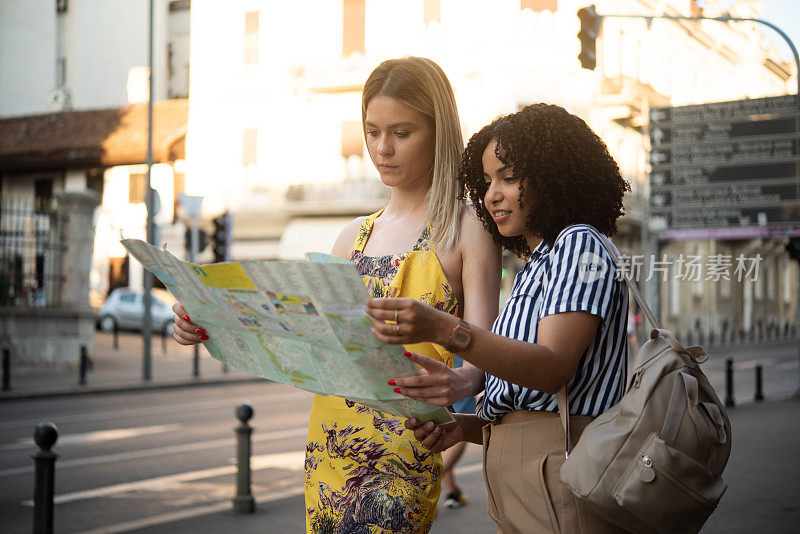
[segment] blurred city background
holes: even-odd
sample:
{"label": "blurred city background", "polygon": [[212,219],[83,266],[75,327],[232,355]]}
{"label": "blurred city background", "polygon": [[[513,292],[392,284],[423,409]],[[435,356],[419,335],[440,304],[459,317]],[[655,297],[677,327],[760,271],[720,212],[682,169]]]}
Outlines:
{"label": "blurred city background", "polygon": [[[384,207],[390,196],[367,155],[361,123],[361,89],[370,71],[385,59],[417,54],[437,61],[453,84],[465,139],[496,117],[535,102],[555,103],[582,117],[607,144],[631,188],[614,242],[641,275],[636,278],[663,324],[688,344],[704,344],[713,356],[709,376],[723,397],[728,356],[732,359],[731,402],[754,401],[754,369],[758,368],[768,403],[798,392],[800,213],[800,145],[798,105],[795,57],[779,34],[756,22],[650,19],[646,16],[759,18],[774,23],[800,44],[800,4],[792,0],[595,0],[595,13],[638,17],[603,17],[595,44],[578,15],[588,0],[226,0],[154,0],[152,16],[152,154],[148,156],[150,3],[144,0],[0,0],[0,341],[4,354],[0,449],[10,453],[0,466],[0,512],[13,532],[29,531],[33,443],[29,437],[36,420],[72,421],[73,441],[62,439],[64,463],[82,474],[58,479],[60,526],[65,531],[117,532],[140,529],[227,510],[213,504],[230,498],[230,472],[212,471],[230,465],[234,399],[250,398],[256,410],[254,426],[278,432],[264,435],[255,491],[294,503],[283,508],[299,516],[274,531],[302,530],[301,477],[293,463],[302,452],[308,394],[277,385],[252,384],[246,375],[170,341],[170,295],[159,292],[153,306],[153,367],[142,376],[142,353],[151,351],[139,334],[145,281],[141,265],[128,257],[118,240],[147,237],[148,176],[152,190],[153,241],[181,258],[191,257],[191,224],[199,228],[198,262],[253,259],[301,259],[306,251],[328,252],[344,223]],[[765,524],[745,494],[733,492],[718,532]],[[482,496],[464,519],[435,528],[491,531]],[[746,414],[754,455],[761,454],[756,437],[781,422],[763,416]],[[463,472],[478,493],[482,487],[479,450],[470,449]],[[789,490],[794,507],[775,502],[770,518],[797,517],[800,492],[796,483]],[[744,482],[746,468],[763,474],[751,488],[781,488],[761,464],[737,464]],[[521,259],[504,257],[503,292],[507,293]],[[771,406],[772,417],[798,417],[796,402]],[[647,338],[646,325],[637,321],[632,345]],[[206,451],[195,461],[189,451]]]}

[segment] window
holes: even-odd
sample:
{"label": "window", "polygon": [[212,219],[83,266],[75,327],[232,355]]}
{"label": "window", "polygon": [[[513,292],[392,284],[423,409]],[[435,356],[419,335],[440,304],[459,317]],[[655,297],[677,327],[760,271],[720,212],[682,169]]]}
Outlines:
{"label": "window", "polygon": [[538,11],[549,10],[555,13],[557,9],[557,0],[521,0],[520,5],[520,9],[531,9],[534,11]]}
{"label": "window", "polygon": [[669,305],[670,315],[673,317],[679,317],[681,312],[680,307],[680,278],[675,276],[676,272],[673,272],[673,276],[670,277],[669,284]]}
{"label": "window", "polygon": [[783,302],[787,304],[791,303],[792,295],[792,267],[793,261],[783,261],[783,269],[782,292]]}
{"label": "window", "polygon": [[244,64],[247,65],[257,64],[259,60],[259,11],[251,11],[245,13],[244,57]]}
{"label": "window", "polygon": [[433,21],[441,22],[441,0],[424,0],[424,23],[427,24]]}
{"label": "window", "polygon": [[138,300],[137,295],[133,294],[124,294],[119,297],[120,303],[130,304],[134,304]]}
{"label": "window", "polygon": [[131,173],[129,176],[129,204],[143,204],[145,203],[147,187],[147,177],[146,173]]}
{"label": "window", "polygon": [[758,301],[762,301],[764,294],[763,282],[764,276],[759,276],[753,280],[754,298]]}
{"label": "window", "polygon": [[765,272],[766,284],[767,298],[771,301],[775,299],[776,295],[776,279],[774,265],[770,262],[765,265]]}
{"label": "window", "polygon": [[243,158],[242,162],[244,167],[247,167],[252,164],[257,164],[257,155],[258,133],[257,129],[254,128],[244,129],[243,136]]}
{"label": "window", "polygon": [[57,61],[57,71],[56,75],[57,87],[62,87],[66,85],[67,79],[67,62],[66,57],[59,57]]}
{"label": "window", "polygon": [[34,198],[35,210],[40,211],[44,211],[50,209],[53,195],[53,183],[55,181],[51,178],[45,178],[41,179],[34,180]]}
{"label": "window", "polygon": [[361,121],[342,121],[342,157],[346,158],[353,156],[363,157],[363,131]]}
{"label": "window", "polygon": [[343,23],[342,46],[342,55],[346,57],[354,53],[359,53],[363,54],[365,51],[365,0],[343,0]]}

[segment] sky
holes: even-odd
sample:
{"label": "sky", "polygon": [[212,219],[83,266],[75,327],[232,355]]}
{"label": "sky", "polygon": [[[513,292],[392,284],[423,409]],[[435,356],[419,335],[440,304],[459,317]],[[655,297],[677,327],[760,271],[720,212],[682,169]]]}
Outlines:
{"label": "sky", "polygon": [[[800,0],[761,0],[763,11],[760,18],[776,25],[790,37],[796,48],[800,49]],[[789,47],[781,36],[767,26],[762,26],[765,38],[778,44],[780,53],[780,58],[789,61],[793,61],[793,56]],[[720,8],[725,9],[725,6],[735,4],[737,0],[726,0],[719,3]]]}
{"label": "sky", "polygon": [[[762,0],[763,12],[761,18],[781,28],[790,38],[794,42],[795,48],[800,49],[800,1],[796,0]],[[770,29],[765,27],[765,33],[768,38],[777,41],[782,53],[781,58],[787,60],[792,60],[792,55],[788,46],[785,42],[777,33]]]}

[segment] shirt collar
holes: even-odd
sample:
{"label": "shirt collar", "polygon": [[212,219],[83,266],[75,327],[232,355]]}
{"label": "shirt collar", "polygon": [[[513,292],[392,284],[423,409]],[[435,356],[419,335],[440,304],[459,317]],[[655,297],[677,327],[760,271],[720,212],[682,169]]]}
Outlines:
{"label": "shirt collar", "polygon": [[532,252],[529,261],[537,260],[542,256],[548,253],[550,248],[543,239]]}

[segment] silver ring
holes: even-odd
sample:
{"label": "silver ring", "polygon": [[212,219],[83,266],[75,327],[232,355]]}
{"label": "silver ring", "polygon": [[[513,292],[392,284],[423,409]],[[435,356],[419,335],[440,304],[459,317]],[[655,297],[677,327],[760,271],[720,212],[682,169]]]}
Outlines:
{"label": "silver ring", "polygon": [[394,327],[394,336],[398,336],[399,334],[399,325],[395,324]]}

